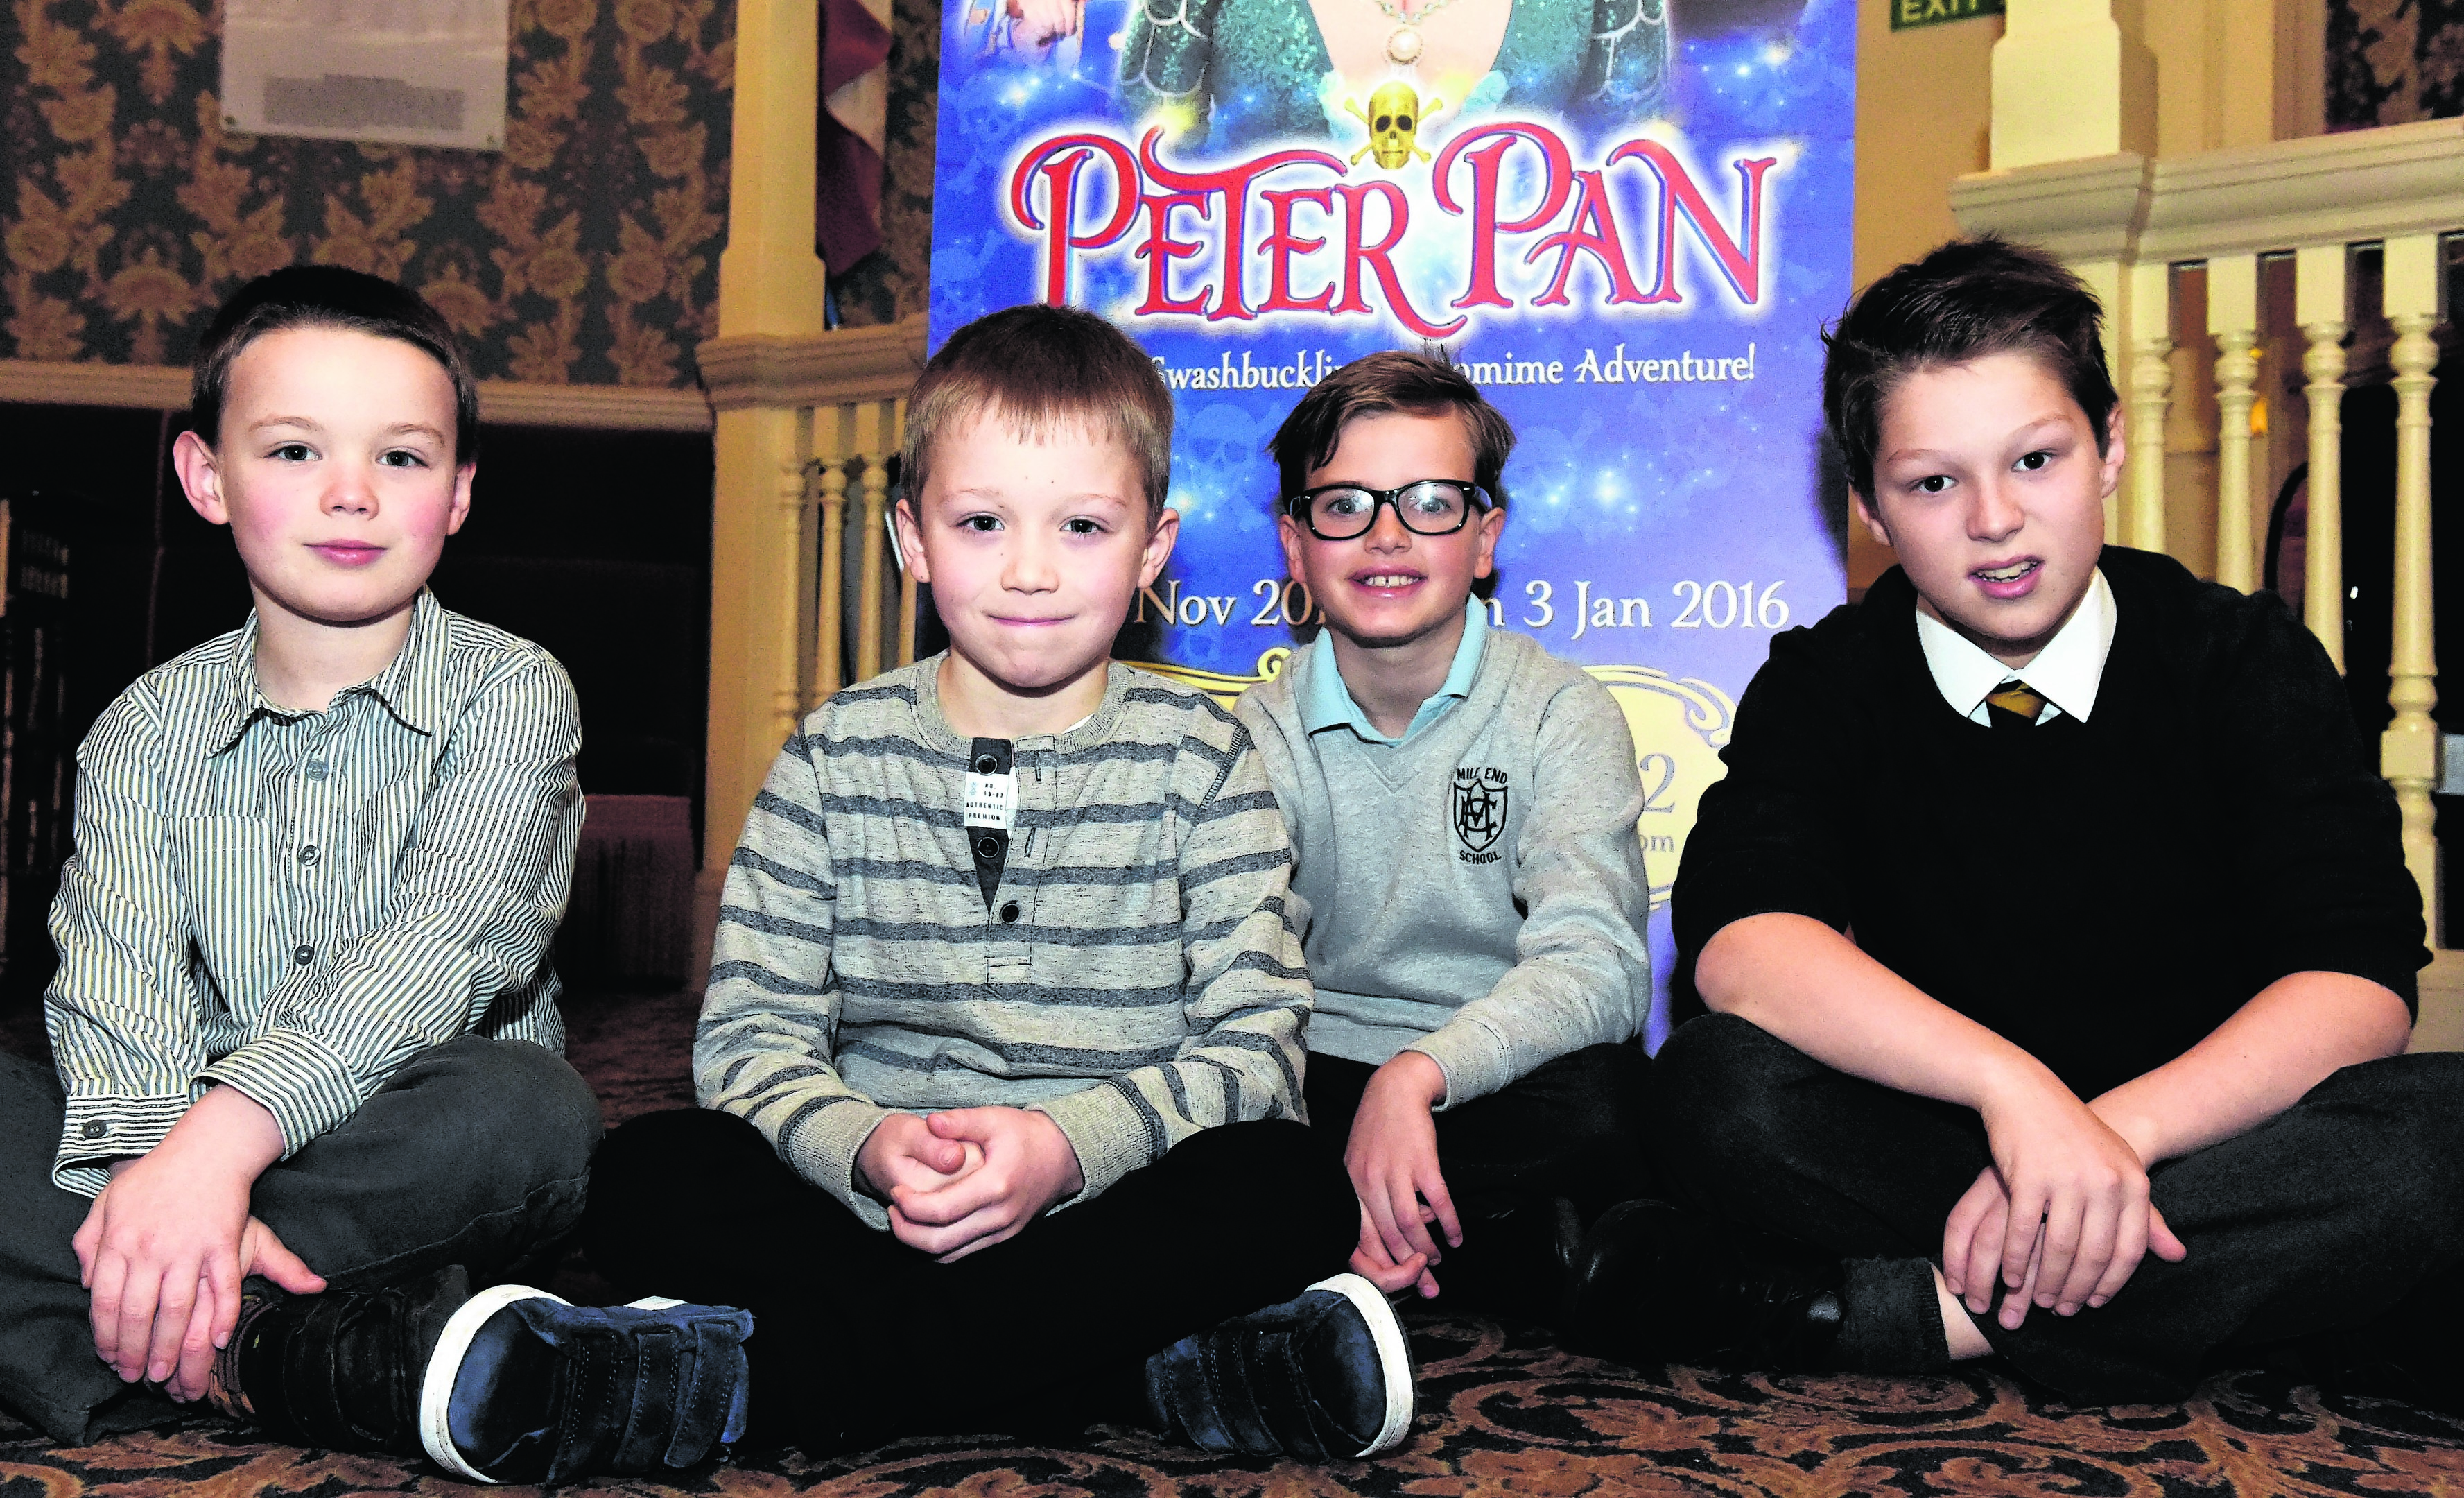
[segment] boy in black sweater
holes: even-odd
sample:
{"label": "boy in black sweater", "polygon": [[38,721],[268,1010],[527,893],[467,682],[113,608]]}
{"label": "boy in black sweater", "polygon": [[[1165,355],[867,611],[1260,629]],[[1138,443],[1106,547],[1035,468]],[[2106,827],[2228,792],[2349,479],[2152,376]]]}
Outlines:
{"label": "boy in black sweater", "polygon": [[2414,1361],[2362,1327],[2424,1322],[2464,1248],[2464,1056],[2406,1054],[2424,930],[2389,790],[2371,771],[2333,666],[2277,599],[2201,583],[2168,558],[2103,546],[2103,513],[2124,455],[2093,295],[2048,255],[1991,239],[1949,244],[1866,290],[1829,340],[1824,405],[1865,525],[1901,559],[1860,603],[1779,638],[1743,700],[1724,779],[1705,795],[1674,895],[1682,990],[1694,1013],[1658,1058],[1661,1166],[1687,1207],[1629,1202],[1595,1227],[1579,1271],[1577,1323],[1636,1358],[1918,1373],[1991,1353],[2075,1401],[2172,1399],[2219,1358],[2299,1338],[2337,1367],[2402,1373],[2401,1394],[2452,1405],[2451,1354]]}

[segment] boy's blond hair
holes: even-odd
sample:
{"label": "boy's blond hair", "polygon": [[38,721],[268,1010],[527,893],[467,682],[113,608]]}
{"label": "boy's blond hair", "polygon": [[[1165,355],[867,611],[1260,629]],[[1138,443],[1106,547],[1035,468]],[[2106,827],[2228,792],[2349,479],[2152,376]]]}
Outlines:
{"label": "boy's blond hair", "polygon": [[921,503],[935,444],[978,413],[993,413],[1023,439],[1038,440],[1057,429],[1080,425],[1109,436],[1126,449],[1142,471],[1151,524],[1162,515],[1169,490],[1173,410],[1171,397],[1150,356],[1110,322],[1078,309],[1031,303],[989,314],[959,328],[928,363],[911,393],[902,455],[902,487],[911,503]]}

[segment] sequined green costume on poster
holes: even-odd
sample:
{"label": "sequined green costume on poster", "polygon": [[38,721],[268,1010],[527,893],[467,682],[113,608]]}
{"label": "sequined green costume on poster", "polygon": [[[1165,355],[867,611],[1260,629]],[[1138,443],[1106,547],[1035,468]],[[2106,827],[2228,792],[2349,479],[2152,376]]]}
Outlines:
{"label": "sequined green costume on poster", "polygon": [[[1275,138],[1326,138],[1333,133],[1320,99],[1321,85],[1334,68],[1309,0],[1136,0],[1124,44],[1116,97],[1123,120],[1135,121],[1161,108],[1195,108],[1196,121],[1173,143],[1183,152],[1211,143],[1221,149]],[[1665,0],[1515,0],[1491,73],[1474,92],[1485,113],[1503,108],[1532,108],[1612,124],[1639,121],[1660,111],[1665,96],[1671,60]],[[1375,81],[1363,80],[1358,89],[1364,97]]]}

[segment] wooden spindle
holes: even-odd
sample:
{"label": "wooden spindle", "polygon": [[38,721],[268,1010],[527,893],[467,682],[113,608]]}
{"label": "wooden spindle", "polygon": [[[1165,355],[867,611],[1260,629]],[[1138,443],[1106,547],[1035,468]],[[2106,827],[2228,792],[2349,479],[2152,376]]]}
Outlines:
{"label": "wooden spindle", "polygon": [[2433,234],[2389,239],[2385,248],[2385,306],[2396,337],[2390,357],[2397,398],[2393,600],[2390,669],[2393,719],[2382,738],[2382,770],[2398,798],[2406,861],[2419,887],[2433,945],[2441,932],[2438,857],[2431,795],[2440,774],[2440,737],[2431,714],[2437,702],[2435,679],[2430,405],[2438,355],[2431,332],[2437,320],[2438,240]]}
{"label": "wooden spindle", "polygon": [[2257,546],[2253,538],[2252,410],[2255,399],[2257,319],[2257,260],[2254,254],[2211,257],[2207,268],[2208,327],[2221,350],[2214,365],[2219,417],[2218,443],[2215,577],[2218,582],[2245,593],[2255,590],[2262,574]]}
{"label": "wooden spindle", "polygon": [[845,458],[834,451],[821,471],[821,568],[817,590],[818,615],[816,660],[816,697],[825,697],[845,684],[843,616],[845,586],[844,541],[847,482]]}
{"label": "wooden spindle", "polygon": [[2297,253],[2297,317],[2308,343],[2302,366],[2308,378],[2309,439],[2305,544],[2304,617],[2340,673],[2344,666],[2343,611],[2341,503],[2341,403],[2346,358],[2342,344],[2346,331],[2345,275],[2348,249],[2339,244],[2299,249]]}
{"label": "wooden spindle", "polygon": [[2168,361],[2172,346],[2169,324],[2170,265],[2162,262],[2133,266],[2130,274],[2132,335],[2126,430],[2128,496],[2123,514],[2123,541],[2129,546],[2159,553],[2166,549],[2165,478],[2166,457],[2165,429],[2171,378]]}
{"label": "wooden spindle", "polygon": [[810,463],[801,462],[780,466],[777,491],[787,544],[780,548],[785,582],[780,596],[790,605],[781,610],[779,627],[782,634],[782,658],[787,668],[772,694],[773,737],[782,743],[796,730],[804,707],[797,668],[803,642],[807,637],[808,609],[803,601],[811,581],[810,560],[805,542],[813,487]]}
{"label": "wooden spindle", "polygon": [[886,534],[884,523],[886,510],[888,426],[886,403],[872,402],[857,407],[858,445],[861,460],[862,540],[857,647],[858,678],[869,679],[883,670],[883,613]]}
{"label": "wooden spindle", "polygon": [[[912,564],[901,566],[899,621],[897,640],[898,663],[902,665],[912,664],[916,657],[917,615],[920,605],[917,582]],[[892,405],[891,414],[891,450],[903,452],[906,402],[902,399]]]}

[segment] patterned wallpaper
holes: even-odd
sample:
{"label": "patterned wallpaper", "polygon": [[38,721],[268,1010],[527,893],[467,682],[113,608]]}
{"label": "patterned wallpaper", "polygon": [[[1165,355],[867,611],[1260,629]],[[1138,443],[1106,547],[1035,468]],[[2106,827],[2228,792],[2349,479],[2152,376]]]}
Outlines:
{"label": "patterned wallpaper", "polygon": [[422,291],[466,337],[482,378],[676,387],[693,384],[692,345],[715,329],[717,255],[724,243],[735,9],[732,0],[514,0],[507,149],[486,153],[226,134],[218,102],[220,18],[216,0],[9,0],[0,77],[0,357],[183,365],[221,297],[249,277],[295,261],[339,263],[400,278]]}
{"label": "patterned wallpaper", "polygon": [[2327,0],[2326,115],[2329,130],[2363,128],[2464,114],[2464,0]]}

